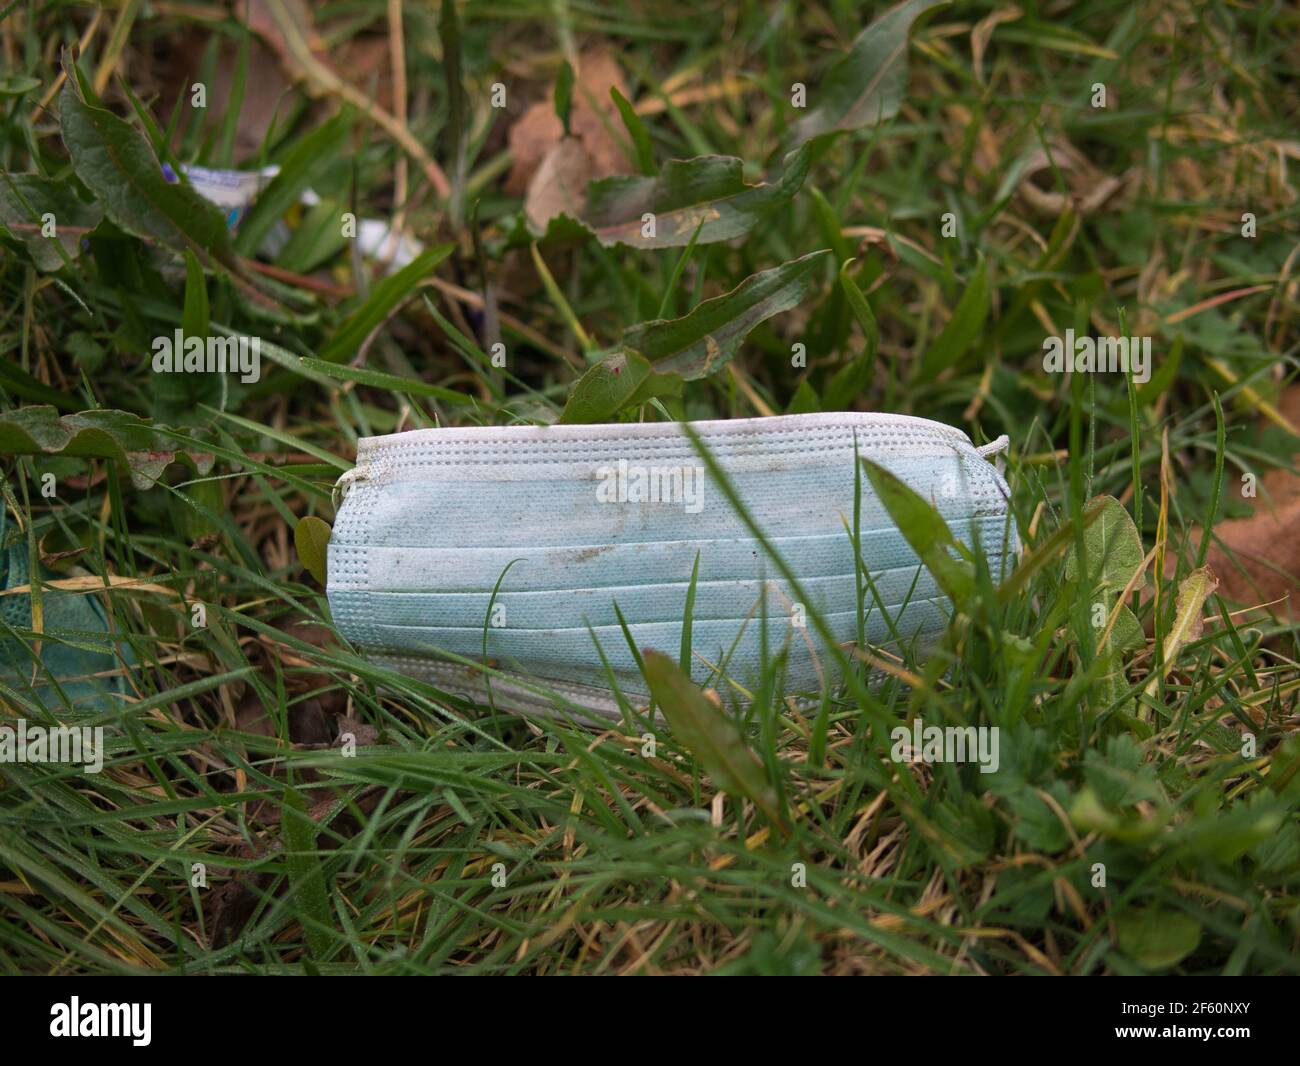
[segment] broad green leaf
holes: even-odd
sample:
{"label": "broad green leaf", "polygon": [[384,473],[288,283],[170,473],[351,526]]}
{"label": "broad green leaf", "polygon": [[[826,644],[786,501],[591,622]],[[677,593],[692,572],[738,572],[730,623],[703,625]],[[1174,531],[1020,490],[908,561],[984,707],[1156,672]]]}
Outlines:
{"label": "broad green leaf", "polygon": [[749,278],[730,293],[704,302],[682,319],[656,320],[629,328],[622,338],[622,347],[594,366],[576,383],[559,421],[566,423],[587,423],[608,419],[623,408],[641,403],[654,396],[679,394],[683,380],[693,380],[716,371],[732,358],[745,336],[760,322],[795,305],[804,297],[826,252],[817,252]]}
{"label": "broad green leaf", "polygon": [[[1091,501],[1089,506],[1100,505],[1100,514],[1087,527],[1084,534],[1084,545],[1087,559],[1086,574],[1090,583],[1088,591],[1099,589],[1118,591],[1125,589],[1134,574],[1142,567],[1144,556],[1141,540],[1133,520],[1125,508],[1114,497],[1104,496]],[[1079,577],[1077,554],[1072,546],[1066,561],[1066,580],[1073,581]],[[1134,586],[1135,590],[1145,587],[1146,579],[1144,574]]]}
{"label": "broad green leaf", "polygon": [[[740,158],[713,155],[666,162],[658,176],[614,176],[591,183],[587,188],[587,202],[580,221],[605,247],[622,243],[639,249],[685,246],[699,227],[698,243],[703,244],[733,239],[748,232],[767,212],[791,199],[803,183],[809,168],[812,150],[806,146],[787,156],[784,172],[775,183],[745,184]],[[653,215],[653,234],[647,217]]]}
{"label": "broad green leaf", "polygon": [[[189,544],[206,535],[220,532],[220,526],[215,517],[226,512],[221,480],[206,479],[194,481],[182,488],[174,487],[167,495],[168,510],[175,528]],[[210,517],[198,508],[206,509],[214,517]]]}
{"label": "broad green leaf", "polygon": [[716,372],[734,356],[745,336],[759,323],[800,303],[813,285],[828,253],[824,249],[751,276],[729,293],[703,302],[684,317],[671,320],[655,320],[630,327],[623,335],[622,346],[637,351],[652,363],[656,373],[671,372],[679,374],[686,380],[695,380]]}
{"label": "broad green leaf", "polygon": [[354,354],[369,335],[384,322],[396,307],[412,294],[416,287],[430,276],[433,270],[454,249],[452,244],[444,244],[426,250],[403,268],[387,277],[373,288],[369,296],[337,329],[333,337],[319,353],[321,359],[328,362],[341,362]]}
{"label": "broad green leaf", "polygon": [[298,521],[294,529],[295,547],[300,560],[307,571],[322,586],[327,585],[327,548],[332,532],[331,527],[323,520],[314,516],[305,516]]}
{"label": "broad green leaf", "polygon": [[974,573],[970,563],[953,557],[951,550],[956,548],[956,542],[946,522],[934,507],[889,470],[866,459],[861,459],[870,483],[899,530],[946,595],[958,606],[965,602],[974,589]]}
{"label": "broad green leaf", "polygon": [[1127,605],[1121,606],[1116,616],[1115,624],[1104,643],[1098,647],[1098,654],[1110,655],[1135,650],[1146,645],[1143,628],[1137,617]]}
{"label": "broad green leaf", "polygon": [[[999,601],[1005,605],[1024,593],[1033,578],[1069,548],[1074,542],[1074,523],[1073,519],[1060,526],[1044,540],[1022,556],[1015,569],[998,589]],[[1091,528],[1105,514],[1107,496],[1092,499],[1085,507],[1081,517],[1085,529]]]}
{"label": "broad green leaf", "polygon": [[635,350],[625,349],[614,352],[592,367],[576,382],[558,421],[562,424],[599,422],[610,418],[623,409],[646,401],[654,396],[675,395],[681,392],[683,381],[678,374],[655,372],[648,361]]}
{"label": "broad green leaf", "polygon": [[[53,180],[36,175],[13,175],[0,172],[0,225],[25,245],[38,269],[44,272],[55,271],[65,265],[65,259],[59,249],[60,244],[69,261],[76,258],[80,252],[82,238],[100,223],[103,213],[98,204],[85,204],[77,197],[70,182]],[[53,216],[54,235],[47,237],[42,233],[46,215]]]}
{"label": "broad green leaf", "polygon": [[974,273],[945,328],[926,352],[921,362],[919,375],[922,380],[932,378],[944,370],[956,364],[967,352],[979,337],[989,312],[990,300],[986,261],[981,257]]}
{"label": "broad green leaf", "polygon": [[1167,969],[1177,964],[1193,952],[1199,945],[1202,933],[1201,923],[1181,911],[1153,908],[1126,910],[1115,918],[1118,947],[1123,953],[1146,969]]}
{"label": "broad green leaf", "polygon": [[850,363],[837,371],[824,391],[826,410],[841,410],[850,408],[857,396],[870,384],[877,356],[879,336],[876,321],[869,305],[849,271],[853,259],[845,259],[842,264],[838,276],[847,304],[864,333],[865,345],[863,352]]}
{"label": "broad green leaf", "polygon": [[865,28],[855,39],[847,53],[837,61],[820,81],[810,86],[810,95],[817,105],[790,128],[787,143],[791,147],[832,131],[852,130],[876,124],[897,114],[906,90],[908,36],[918,16],[948,0],[909,0],[886,12]]}
{"label": "broad green leaf", "polygon": [[351,114],[345,110],[296,142],[280,163],[280,170],[260,193],[240,224],[235,246],[245,255],[255,254],[274,225],[296,204],[312,179],[326,167],[335,162],[346,145],[352,126]]}
{"label": "broad green leaf", "polygon": [[0,457],[19,455],[56,455],[114,460],[129,475],[136,488],[147,488],[156,482],[170,463],[184,460],[199,474],[206,474],[212,469],[213,457],[196,438],[191,445],[177,445],[173,438],[157,432],[160,427],[131,413],[113,410],[93,410],[61,417],[53,406],[37,406],[0,413]]}
{"label": "broad green leaf", "polygon": [[213,259],[235,272],[236,258],[223,213],[187,185],[167,182],[158,158],[146,138],[126,121],[86,100],[80,73],[70,61],[65,60],[66,80],[60,96],[60,118],[62,134],[77,175],[102,203],[105,212],[118,227],[139,237],[154,240],[182,254],[188,247],[206,264]]}
{"label": "broad green leaf", "polygon": [[768,779],[763,765],[748,745],[736,723],[708,698],[669,656],[647,648],[643,653],[643,670],[652,696],[679,742],[698,761],[720,791],[748,799],[775,825],[784,828],[785,822],[779,809],[776,791]]}
{"label": "broad green leaf", "polygon": [[14,75],[0,80],[0,97],[14,97],[24,95],[40,86],[41,82],[35,78],[23,75]]}
{"label": "broad green leaf", "polygon": [[1160,678],[1166,676],[1173,667],[1181,650],[1185,645],[1198,639],[1203,631],[1203,611],[1206,600],[1218,588],[1218,580],[1208,567],[1201,567],[1190,574],[1181,582],[1176,599],[1174,623],[1165,636],[1162,652],[1162,673],[1158,676],[1153,674],[1145,690],[1146,695],[1151,696],[1157,691]]}

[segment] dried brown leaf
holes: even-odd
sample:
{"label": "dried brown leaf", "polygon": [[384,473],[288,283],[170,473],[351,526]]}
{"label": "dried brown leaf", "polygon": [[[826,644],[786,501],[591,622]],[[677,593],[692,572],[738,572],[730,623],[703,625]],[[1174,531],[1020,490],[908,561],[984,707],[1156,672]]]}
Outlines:
{"label": "dried brown leaf", "polygon": [[[589,181],[631,171],[621,138],[621,120],[610,96],[610,88],[616,88],[625,96],[629,93],[617,64],[607,49],[599,48],[582,53],[575,76],[570,125],[572,137],[583,149],[590,166]],[[564,139],[563,126],[555,112],[553,90],[545,101],[532,104],[510,130],[509,141],[513,164],[506,181],[506,191],[516,196],[532,190],[541,169]]]}
{"label": "dried brown leaf", "polygon": [[[1221,543],[1211,543],[1206,562],[1219,579],[1221,595],[1226,599],[1249,605],[1273,604],[1270,610],[1283,617],[1300,618],[1300,478],[1286,470],[1270,470],[1259,479],[1256,498],[1244,500],[1255,512],[1248,517],[1221,521],[1214,530]],[[1284,416],[1294,424],[1300,419],[1300,386],[1291,386],[1277,404]],[[1297,439],[1293,461],[1300,460],[1300,439]],[[1228,482],[1224,491],[1230,491],[1232,482]]]}

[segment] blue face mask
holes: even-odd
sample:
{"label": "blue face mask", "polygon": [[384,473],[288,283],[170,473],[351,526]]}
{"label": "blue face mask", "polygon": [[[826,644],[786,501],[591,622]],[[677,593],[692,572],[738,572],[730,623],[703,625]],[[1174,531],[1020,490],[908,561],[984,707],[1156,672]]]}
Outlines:
{"label": "blue face mask", "polygon": [[[635,646],[679,654],[693,567],[699,559],[691,631],[693,680],[742,699],[760,676],[764,624],[769,657],[785,649],[787,695],[814,695],[833,678],[833,660],[808,615],[819,611],[839,643],[852,643],[858,632],[856,579],[852,541],[856,455],[886,467],[938,507],[958,540],[987,552],[996,578],[1019,549],[1004,480],[987,457],[1006,441],[977,450],[960,430],[922,419],[888,414],[825,413],[691,424],[810,601],[802,604],[709,475],[698,452],[677,424],[665,423],[420,430],[360,441],[356,467],[339,481],[344,495],[328,551],[328,599],[339,631],[375,661],[476,699],[485,697],[484,673],[446,659],[445,652],[482,662],[485,636],[488,664],[515,677],[490,681],[496,704],[540,712],[557,707],[545,688],[586,712],[617,714],[607,670],[630,701],[644,703],[647,689],[620,623],[620,611]],[[949,606],[863,476],[860,503],[861,553],[875,591],[866,594],[865,638],[875,646],[933,639],[947,624]]]}

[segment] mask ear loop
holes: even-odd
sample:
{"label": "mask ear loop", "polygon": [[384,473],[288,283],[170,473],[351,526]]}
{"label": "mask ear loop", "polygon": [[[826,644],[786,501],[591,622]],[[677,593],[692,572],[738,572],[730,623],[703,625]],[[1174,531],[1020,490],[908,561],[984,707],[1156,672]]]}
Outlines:
{"label": "mask ear loop", "polygon": [[345,499],[353,482],[366,479],[362,467],[356,466],[342,474],[335,483],[331,492],[331,497],[334,508],[337,511]]}
{"label": "mask ear loop", "polygon": [[994,440],[975,449],[977,454],[986,459],[1000,454],[1009,448],[1009,435],[1003,434]]}
{"label": "mask ear loop", "polygon": [[975,448],[976,453],[982,458],[992,461],[999,474],[1004,472],[1005,463],[1002,455],[1009,449],[1009,435],[1003,434],[987,444]]}

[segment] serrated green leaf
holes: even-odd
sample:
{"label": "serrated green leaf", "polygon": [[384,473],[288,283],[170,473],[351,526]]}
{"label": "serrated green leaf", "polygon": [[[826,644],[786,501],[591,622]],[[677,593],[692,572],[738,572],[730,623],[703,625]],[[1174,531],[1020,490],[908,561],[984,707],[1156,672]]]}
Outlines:
{"label": "serrated green leaf", "polygon": [[327,549],[332,533],[330,525],[317,516],[305,516],[298,521],[294,529],[294,541],[298,556],[304,567],[321,586],[327,585]]}
{"label": "serrated green leaf", "polygon": [[625,348],[632,348],[650,361],[657,373],[673,372],[687,381],[705,377],[721,368],[734,356],[745,336],[759,323],[800,303],[811,288],[828,252],[823,249],[751,276],[729,293],[703,302],[684,317],[671,320],[657,320],[635,325],[624,333],[622,343]]}
{"label": "serrated green leaf", "polygon": [[647,360],[634,350],[625,349],[611,354],[591,368],[576,382],[558,421],[562,424],[591,423],[607,420],[625,408],[645,402],[653,397],[680,394],[684,380],[677,374],[655,372]]}
{"label": "serrated green leaf", "polygon": [[763,765],[749,746],[734,721],[712,703],[668,655],[646,648],[643,652],[643,670],[652,696],[679,742],[701,765],[719,790],[751,800],[770,822],[783,829],[785,823],[779,808],[776,791],[768,779]]}
{"label": "serrated green leaf", "polygon": [[[1046,801],[1036,788],[1023,786],[1010,792],[1003,798],[1014,817],[1012,830],[1015,836],[1033,850],[1048,853],[1055,853],[1068,846],[1070,839],[1066,828],[1062,823],[1055,807]],[[1058,783],[1049,793],[1063,791],[1063,786]]]}
{"label": "serrated green leaf", "polygon": [[[706,156],[666,162],[658,176],[614,176],[588,184],[586,206],[577,222],[591,232],[604,247],[623,244],[640,249],[685,246],[699,228],[699,245],[732,239],[748,232],[768,211],[790,200],[802,185],[811,163],[811,147],[805,145],[787,157],[782,175],[775,183],[745,184],[741,159],[727,156]],[[549,224],[548,237],[558,223],[572,225],[574,221],[563,216]],[[647,235],[645,215],[653,215],[653,235]]]}
{"label": "serrated green leaf", "polygon": [[60,96],[60,119],[63,138],[78,177],[94,193],[113,222],[128,233],[164,244],[181,254],[188,248],[206,264],[212,258],[234,271],[235,255],[222,212],[187,185],[167,182],[156,154],[144,136],[123,119],[87,101],[79,70],[65,59],[66,80]]}
{"label": "serrated green leaf", "polygon": [[886,12],[865,28],[855,39],[847,53],[839,59],[819,82],[810,86],[810,94],[818,103],[809,113],[791,126],[786,145],[793,146],[833,131],[858,129],[890,118],[897,113],[906,91],[908,36],[917,17],[948,0],[909,0]]}
{"label": "serrated green leaf", "polygon": [[38,406],[0,413],[0,457],[19,455],[56,455],[114,460],[128,474],[136,488],[147,488],[158,480],[171,461],[186,461],[197,473],[206,474],[212,469],[213,457],[198,439],[190,445],[180,445],[171,437],[158,432],[162,427],[128,412],[112,410],[93,410],[61,417],[53,406]]}

